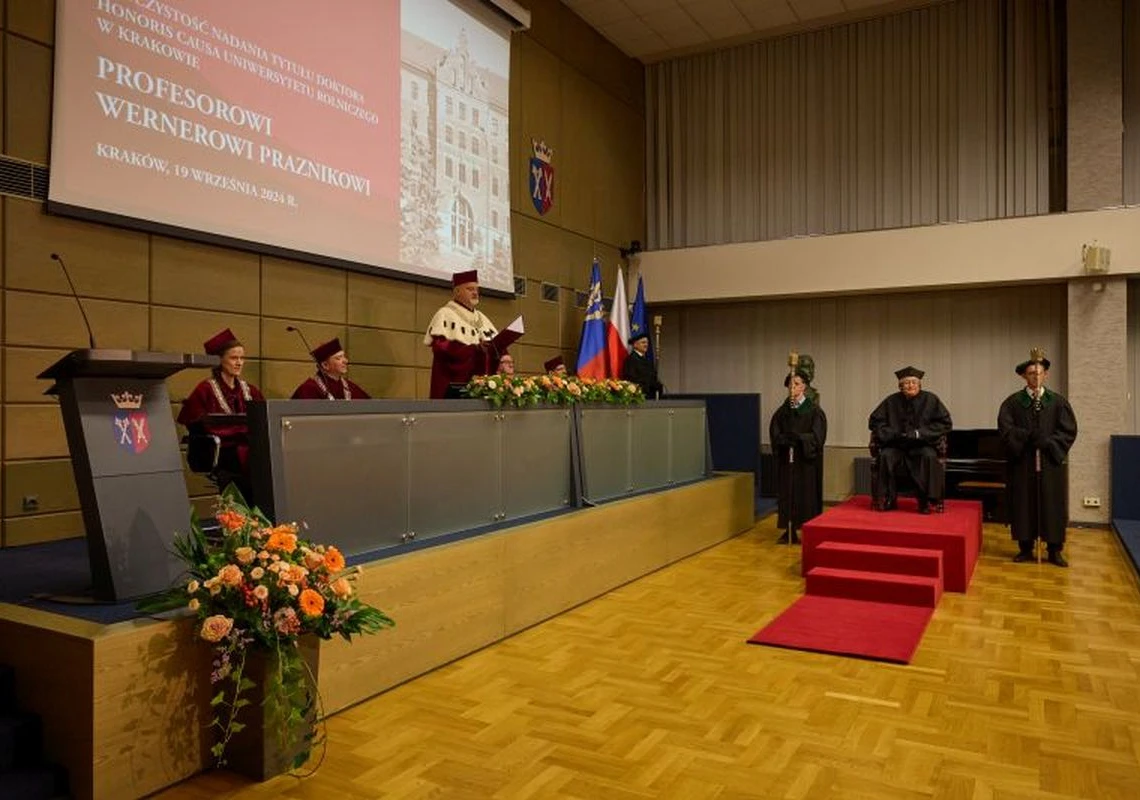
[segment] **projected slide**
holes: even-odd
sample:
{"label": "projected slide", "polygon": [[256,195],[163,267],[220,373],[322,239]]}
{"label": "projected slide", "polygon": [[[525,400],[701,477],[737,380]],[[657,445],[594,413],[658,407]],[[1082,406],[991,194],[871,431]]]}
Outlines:
{"label": "projected slide", "polygon": [[509,33],[502,22],[473,4],[448,0],[120,0],[71,0],[57,4],[57,35],[49,202],[54,210],[79,214],[98,212],[198,238],[218,237],[342,262],[444,279],[456,270],[477,269],[486,287],[512,290],[508,140]]}

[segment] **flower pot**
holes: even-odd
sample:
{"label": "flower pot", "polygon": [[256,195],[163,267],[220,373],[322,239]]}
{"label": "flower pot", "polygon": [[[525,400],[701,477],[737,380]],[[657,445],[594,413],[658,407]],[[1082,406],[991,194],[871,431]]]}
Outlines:
{"label": "flower pot", "polygon": [[317,719],[316,684],[319,644],[315,637],[307,636],[300,640],[298,648],[300,658],[308,667],[301,665],[303,683],[295,684],[300,691],[308,691],[312,701],[302,713],[295,713],[291,719],[281,717],[289,708],[280,709],[267,702],[267,687],[280,680],[280,666],[277,654],[251,645],[246,657],[244,673],[255,685],[241,694],[250,703],[238,710],[237,721],[245,727],[233,734],[225,750],[224,760],[226,768],[257,781],[264,781],[295,768],[297,757],[311,748]]}

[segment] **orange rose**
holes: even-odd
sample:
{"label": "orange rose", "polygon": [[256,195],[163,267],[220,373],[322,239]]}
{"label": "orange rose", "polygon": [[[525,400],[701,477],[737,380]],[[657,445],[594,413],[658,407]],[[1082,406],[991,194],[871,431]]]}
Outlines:
{"label": "orange rose", "polygon": [[255,552],[252,547],[243,546],[235,549],[234,554],[238,562],[244,565],[250,564],[255,559]]}
{"label": "orange rose", "polygon": [[217,576],[219,581],[225,586],[234,587],[240,585],[243,580],[243,575],[241,569],[237,566],[233,564],[226,564],[219,572]]}
{"label": "orange rose", "polygon": [[228,635],[233,626],[233,620],[221,615],[215,615],[204,619],[200,632],[200,637],[205,640],[211,642],[217,642]]}
{"label": "orange rose", "polygon": [[325,602],[322,596],[317,592],[311,589],[306,589],[300,593],[298,602],[302,613],[306,616],[312,617],[320,615],[324,611]]}
{"label": "orange rose", "polygon": [[343,556],[336,547],[329,546],[324,555],[324,563],[331,572],[339,572],[345,568],[345,560]]}
{"label": "orange rose", "polygon": [[316,570],[321,566],[324,560],[322,555],[315,551],[306,549],[304,552],[304,560],[306,567],[310,570]]}
{"label": "orange rose", "polygon": [[346,598],[352,595],[353,591],[352,585],[347,579],[342,577],[333,582],[330,587],[334,594],[339,598]]}

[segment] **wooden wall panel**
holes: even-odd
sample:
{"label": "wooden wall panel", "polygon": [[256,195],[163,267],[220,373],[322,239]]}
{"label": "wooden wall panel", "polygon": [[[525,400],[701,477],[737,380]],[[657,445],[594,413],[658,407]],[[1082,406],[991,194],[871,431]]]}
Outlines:
{"label": "wooden wall panel", "polygon": [[58,402],[52,397],[47,396],[43,393],[51,386],[51,382],[37,379],[37,375],[68,352],[66,349],[10,347],[4,349],[4,399],[10,403],[49,403],[54,405]]}
{"label": "wooden wall panel", "polygon": [[5,198],[6,214],[5,287],[71,295],[67,280],[59,265],[50,259],[51,252],[60,253],[78,292],[81,296],[144,302],[148,301],[148,239],[143,233],[133,233],[82,221],[45,214],[41,204],[16,198]]}
{"label": "wooden wall panel", "polygon": [[55,11],[55,0],[14,0],[8,4],[5,17],[7,30],[46,45],[52,45],[54,41]]}
{"label": "wooden wall panel", "polygon": [[255,254],[160,236],[152,236],[151,244],[152,301],[157,304],[224,311],[255,315],[260,309],[260,257]]}
{"label": "wooden wall panel", "polygon": [[347,322],[352,325],[374,327],[408,331],[416,329],[415,306],[416,284],[373,276],[350,273],[347,277],[348,304],[347,313]]}
{"label": "wooden wall panel", "polygon": [[47,164],[49,150],[51,107],[52,50],[48,47],[7,33],[4,37],[5,83],[4,99],[5,103],[5,152],[10,156],[41,164]]}
{"label": "wooden wall panel", "polygon": [[338,270],[265,256],[262,260],[262,313],[266,315],[329,322],[344,323],[346,319],[347,287],[346,272]]}

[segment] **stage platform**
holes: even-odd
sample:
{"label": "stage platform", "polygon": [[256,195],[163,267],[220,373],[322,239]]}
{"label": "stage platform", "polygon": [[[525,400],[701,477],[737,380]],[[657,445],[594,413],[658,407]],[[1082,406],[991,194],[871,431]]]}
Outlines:
{"label": "stage platform", "polygon": [[980,551],[982,532],[982,506],[978,501],[946,500],[944,512],[926,515],[918,514],[916,501],[912,498],[899,498],[899,509],[888,512],[872,511],[870,498],[865,495],[857,495],[808,522],[802,528],[803,553],[802,574],[806,576],[820,561],[816,549],[825,542],[836,542],[897,547],[941,550],[943,555],[943,583],[946,591],[965,592],[970,580]]}
{"label": "stage platform", "polygon": [[[320,642],[317,675],[325,710],[329,715],[506,637],[753,527],[753,474],[728,473],[679,487],[625,499],[367,563],[358,587],[363,598],[396,619],[396,628],[349,644],[342,641]],[[209,719],[209,649],[194,639],[189,618],[102,620],[58,613],[67,609],[36,602],[33,606],[0,602],[0,661],[14,667],[21,705],[43,718],[46,756],[67,768],[75,800],[123,800],[146,796],[210,766],[206,725]],[[29,577],[22,591],[73,592],[81,581],[73,565],[60,574],[65,585],[55,586],[44,576]],[[73,544],[72,562],[83,549]]]}

